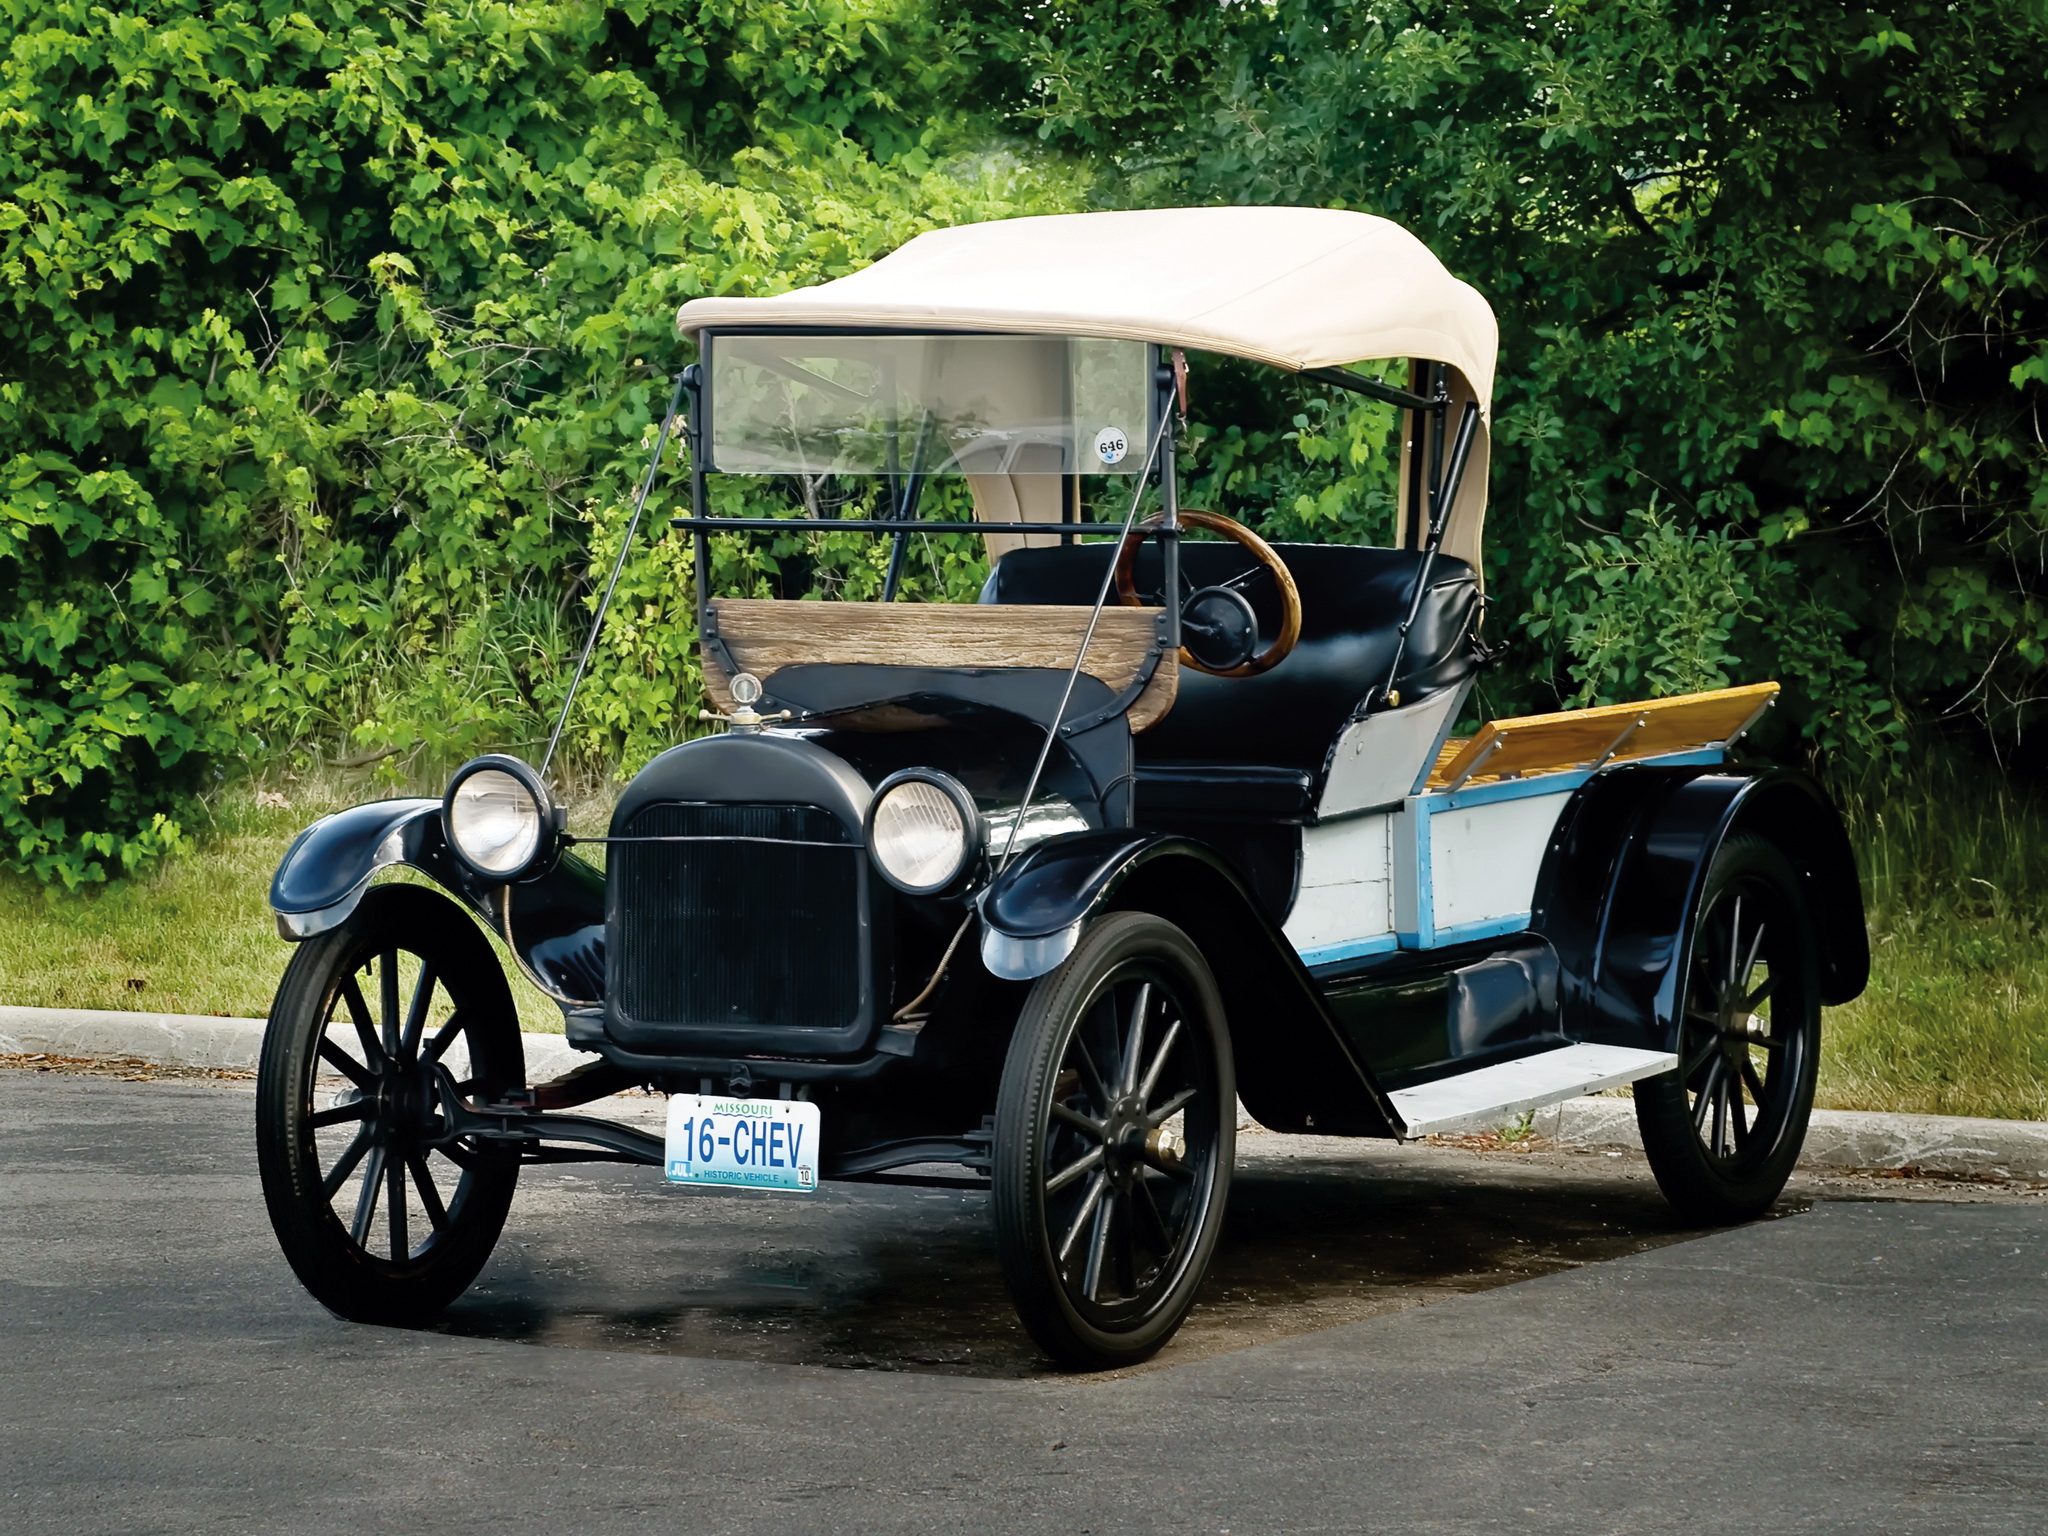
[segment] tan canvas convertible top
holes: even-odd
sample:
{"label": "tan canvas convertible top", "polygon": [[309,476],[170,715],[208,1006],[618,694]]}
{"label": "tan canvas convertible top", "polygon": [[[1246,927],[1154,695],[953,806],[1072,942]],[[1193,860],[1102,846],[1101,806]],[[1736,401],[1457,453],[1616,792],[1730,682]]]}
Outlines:
{"label": "tan canvas convertible top", "polygon": [[1453,277],[1420,240],[1390,220],[1352,211],[1290,207],[1219,207],[1070,214],[1002,220],[930,231],[859,272],[817,286],[763,298],[698,298],[681,306],[676,324],[686,338],[706,328],[749,326],[955,330],[1109,337],[1224,353],[1294,371],[1343,366],[1364,360],[1418,358],[1450,365],[1453,421],[1465,400],[1477,400],[1482,424],[1442,548],[1477,565],[1487,477],[1487,418],[1499,333],[1490,307],[1476,290]]}

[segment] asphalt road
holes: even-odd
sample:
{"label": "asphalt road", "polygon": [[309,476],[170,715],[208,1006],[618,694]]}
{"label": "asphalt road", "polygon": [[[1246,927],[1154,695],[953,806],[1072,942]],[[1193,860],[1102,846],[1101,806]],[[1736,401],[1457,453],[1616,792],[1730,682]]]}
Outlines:
{"label": "asphalt road", "polygon": [[643,1169],[547,1170],[526,1180],[505,1242],[479,1285],[434,1333],[391,1332],[337,1323],[300,1293],[275,1251],[255,1183],[247,1086],[0,1073],[0,1531],[41,1532],[789,1532],[1006,1531],[2027,1532],[2048,1530],[2048,1200],[2027,1191],[1944,1191],[1854,1180],[1802,1181],[1780,1219],[1709,1235],[1673,1228],[1636,1159],[1392,1149],[1250,1136],[1219,1266],[1187,1331],[1151,1368],[1112,1379],[1049,1375],[1007,1314],[977,1194],[831,1187],[809,1202],[670,1190]]}

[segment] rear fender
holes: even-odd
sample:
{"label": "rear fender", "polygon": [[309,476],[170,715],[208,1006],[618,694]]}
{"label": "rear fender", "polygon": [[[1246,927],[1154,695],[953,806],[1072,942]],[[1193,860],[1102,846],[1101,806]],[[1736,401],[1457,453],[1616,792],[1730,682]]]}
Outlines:
{"label": "rear fender", "polygon": [[509,945],[526,975],[560,1004],[595,1004],[603,998],[604,875],[579,858],[564,852],[544,876],[510,885],[482,881],[454,857],[446,845],[439,800],[403,799],[356,806],[322,819],[303,831],[288,849],[274,877],[269,898],[282,937],[296,942],[329,931],[350,916],[379,871],[399,864],[418,869],[457,898]]}
{"label": "rear fender", "polygon": [[1050,839],[1021,855],[981,897],[983,962],[1004,979],[1027,980],[1050,971],[1071,954],[1087,921],[1100,913],[1133,909],[1161,916],[1187,933],[1208,962],[1224,998],[1233,1043],[1239,1096],[1255,1118],[1273,1130],[1373,1136],[1394,1136],[1392,1108],[1365,1063],[1356,1056],[1294,949],[1222,856],[1197,840],[1153,832],[1109,829]]}
{"label": "rear fender", "polygon": [[1664,1050],[1675,1048],[1685,959],[1707,872],[1722,842],[1738,831],[1761,834],[1785,855],[1802,883],[1820,943],[1821,1002],[1834,1006],[1857,997],[1867,980],[1869,959],[1860,888],[1849,843],[1836,809],[1813,780],[1792,771],[1639,767],[1611,769],[1584,784],[1560,816],[1538,880],[1532,925],[1559,954],[1562,1025],[1575,1039]]}

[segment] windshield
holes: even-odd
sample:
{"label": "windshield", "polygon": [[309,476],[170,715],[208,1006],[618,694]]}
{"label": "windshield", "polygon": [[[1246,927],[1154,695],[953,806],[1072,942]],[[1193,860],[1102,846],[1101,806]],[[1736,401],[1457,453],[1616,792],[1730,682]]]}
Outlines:
{"label": "windshield", "polygon": [[1150,348],[1146,343],[1092,338],[967,335],[778,335],[706,334],[710,469],[739,474],[1136,474],[1150,453]]}

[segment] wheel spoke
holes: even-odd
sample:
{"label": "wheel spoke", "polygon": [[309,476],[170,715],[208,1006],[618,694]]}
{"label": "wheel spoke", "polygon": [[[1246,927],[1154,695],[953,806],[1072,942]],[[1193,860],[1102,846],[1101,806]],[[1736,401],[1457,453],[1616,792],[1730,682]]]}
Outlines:
{"label": "wheel spoke", "polygon": [[1102,1123],[1083,1115],[1063,1104],[1054,1102],[1049,1111],[1051,1118],[1074,1128],[1100,1142],[1105,1137],[1105,1128]]}
{"label": "wheel spoke", "polygon": [[1729,1116],[1733,1129],[1733,1151],[1738,1154],[1745,1150],[1749,1139],[1749,1127],[1739,1078],[1731,1073],[1728,1078],[1726,1095]]}
{"label": "wheel spoke", "polygon": [[363,996],[355,976],[351,974],[343,978],[340,991],[354,1025],[365,1060],[373,1072],[381,1072],[385,1054],[379,1041],[368,1005]]}
{"label": "wheel spoke", "polygon": [[399,1045],[400,1059],[410,1062],[415,1059],[432,999],[436,978],[433,965],[423,962],[421,973],[413,992]]}
{"label": "wheel spoke", "polygon": [[1136,1227],[1132,1212],[1135,1202],[1128,1192],[1117,1197],[1115,1209],[1123,1218],[1114,1223],[1115,1236],[1114,1249],[1117,1283],[1123,1296],[1135,1296],[1139,1289],[1135,1241]]}
{"label": "wheel spoke", "polygon": [[436,1147],[440,1153],[459,1168],[466,1172],[473,1171],[479,1166],[481,1160],[475,1148],[467,1146],[458,1141],[451,1141]]}
{"label": "wheel spoke", "polygon": [[1159,1210],[1148,1184],[1141,1176],[1136,1183],[1134,1205],[1146,1218],[1145,1224],[1149,1227],[1157,1241],[1158,1252],[1163,1256],[1172,1253],[1173,1239]]}
{"label": "wheel spoke", "polygon": [[421,1059],[426,1065],[438,1061],[457,1036],[468,1026],[459,1006],[455,1012],[430,1041]]}
{"label": "wheel spoke", "polygon": [[1188,1088],[1179,1092],[1157,1109],[1149,1112],[1145,1117],[1148,1128],[1156,1129],[1181,1110],[1197,1096],[1198,1089]]}
{"label": "wheel spoke", "polygon": [[1131,1010],[1130,1024],[1125,1039],[1119,1075],[1120,1079],[1119,1088],[1121,1093],[1128,1094],[1136,1089],[1138,1082],[1146,1016],[1150,1008],[1151,982],[1141,982]]}
{"label": "wheel spoke", "polygon": [[381,1144],[376,1144],[370,1152],[351,1228],[351,1237],[358,1247],[364,1247],[383,1181],[382,1177],[386,1156],[386,1148]]}
{"label": "wheel spoke", "polygon": [[1757,960],[1766,931],[1767,925],[1760,922],[1752,938],[1748,952],[1737,975],[1731,979],[1741,983],[1745,982],[1755,969]]}
{"label": "wheel spoke", "polygon": [[1107,1173],[1098,1170],[1072,1221],[1057,1251],[1056,1257],[1061,1264],[1065,1263],[1101,1199],[1107,1185]]}
{"label": "wheel spoke", "polygon": [[1141,1105],[1148,1101],[1155,1090],[1162,1075],[1185,1022],[1184,1017],[1176,1017],[1168,1028],[1154,1056],[1151,1066],[1146,1072],[1139,1086],[1138,1097]]}
{"label": "wheel spoke", "polygon": [[1698,1052],[1682,1065],[1683,1076],[1688,1079],[1719,1047],[1718,1027],[1715,1032],[1707,1036],[1700,1046]]}
{"label": "wheel spoke", "polygon": [[367,1093],[374,1089],[374,1068],[368,1068],[347,1055],[335,1041],[323,1035],[319,1047],[318,1055],[349,1079],[360,1090]]}
{"label": "wheel spoke", "polygon": [[1759,986],[1743,1000],[1740,1006],[1744,1012],[1753,1013],[1762,1002],[1769,998],[1773,990],[1775,978],[1767,976]]}
{"label": "wheel spoke", "polygon": [[1748,1086],[1754,1100],[1760,1110],[1765,1106],[1766,1098],[1764,1083],[1757,1073],[1754,1063],[1745,1056],[1740,1065],[1740,1069],[1743,1080]]}
{"label": "wheel spoke", "polygon": [[1049,1196],[1057,1193],[1091,1170],[1099,1167],[1104,1161],[1106,1154],[1104,1147],[1098,1146],[1090,1149],[1077,1160],[1046,1181],[1045,1193]]}
{"label": "wheel spoke", "polygon": [[386,1166],[389,1242],[393,1262],[402,1263],[409,1255],[405,1193],[405,1172],[400,1159],[388,1159]]}
{"label": "wheel spoke", "polygon": [[1718,1086],[1721,1070],[1725,1065],[1725,1058],[1717,1055],[1709,1065],[1706,1074],[1698,1088],[1693,1109],[1693,1119],[1696,1130],[1704,1134],[1706,1118],[1712,1106],[1714,1094]]}
{"label": "wheel spoke", "polygon": [[336,1125],[365,1119],[371,1112],[373,1100],[359,1098],[315,1113],[309,1119],[309,1126],[314,1129],[322,1129]]}
{"label": "wheel spoke", "polygon": [[1739,982],[1740,978],[1737,968],[1741,944],[1742,897],[1738,894],[1735,899],[1728,931],[1729,942],[1724,980],[1731,989]]}
{"label": "wheel spoke", "polygon": [[1106,1256],[1114,1200],[1106,1198],[1098,1201],[1084,1271],[1082,1285],[1083,1294],[1092,1302],[1098,1298],[1103,1263]]}
{"label": "wheel spoke", "polygon": [[432,1229],[437,1232],[444,1230],[447,1223],[447,1213],[424,1156],[416,1152],[408,1155],[406,1161]]}
{"label": "wheel spoke", "polygon": [[380,1014],[385,1053],[394,1059],[399,1059],[401,1021],[400,1017],[398,951],[392,948],[382,954],[380,969]]}
{"label": "wheel spoke", "polygon": [[1080,1070],[1086,1081],[1095,1105],[1106,1111],[1109,1107],[1113,1098],[1085,1043],[1077,1033],[1073,1040],[1073,1047]]}
{"label": "wheel spoke", "polygon": [[360,1128],[348,1147],[323,1181],[323,1196],[330,1201],[374,1143],[374,1128],[365,1124]]}

